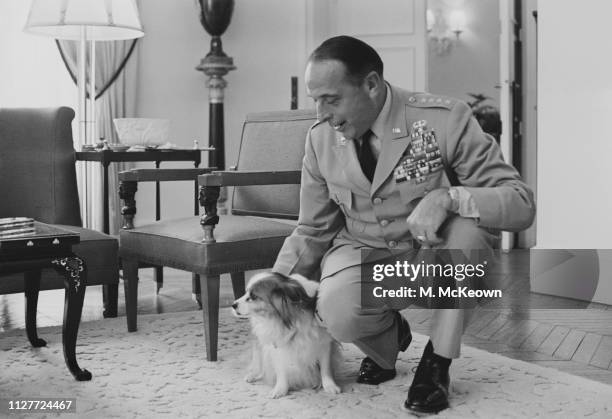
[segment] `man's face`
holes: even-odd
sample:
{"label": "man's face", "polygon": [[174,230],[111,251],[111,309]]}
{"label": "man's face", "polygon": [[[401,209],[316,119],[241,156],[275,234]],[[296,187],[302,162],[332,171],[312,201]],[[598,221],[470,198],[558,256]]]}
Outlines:
{"label": "man's face", "polygon": [[370,128],[380,111],[376,104],[375,97],[380,93],[381,83],[373,83],[367,79],[358,85],[352,82],[347,76],[344,64],[336,60],[325,60],[323,61],[310,61],[306,67],[305,78],[307,93],[315,102],[317,116],[320,121],[327,121],[330,126],[347,138],[359,138]]}

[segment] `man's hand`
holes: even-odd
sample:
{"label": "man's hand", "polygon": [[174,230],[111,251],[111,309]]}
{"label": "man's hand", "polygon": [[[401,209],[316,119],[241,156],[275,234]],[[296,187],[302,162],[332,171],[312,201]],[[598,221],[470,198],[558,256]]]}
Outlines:
{"label": "man's hand", "polygon": [[408,226],[413,237],[420,241],[427,246],[438,244],[444,241],[436,234],[439,228],[449,215],[452,205],[451,199],[448,193],[448,188],[439,188],[428,193],[417,205],[407,219]]}

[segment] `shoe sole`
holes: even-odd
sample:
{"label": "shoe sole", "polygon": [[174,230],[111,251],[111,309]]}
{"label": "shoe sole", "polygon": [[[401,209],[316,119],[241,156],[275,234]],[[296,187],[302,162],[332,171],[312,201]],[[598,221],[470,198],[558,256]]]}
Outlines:
{"label": "shoe sole", "polygon": [[433,414],[437,414],[442,411],[449,408],[451,406],[448,404],[437,407],[434,409],[427,410],[419,408],[413,408],[406,406],[406,403],[404,402],[401,407],[403,411],[409,412],[415,414],[417,414],[417,416],[423,416]]}
{"label": "shoe sole", "polygon": [[396,372],[393,376],[385,380],[379,381],[378,382],[364,381],[357,378],[356,383],[360,384],[373,385],[378,385],[388,381],[392,380],[397,377],[395,376],[397,375]]}

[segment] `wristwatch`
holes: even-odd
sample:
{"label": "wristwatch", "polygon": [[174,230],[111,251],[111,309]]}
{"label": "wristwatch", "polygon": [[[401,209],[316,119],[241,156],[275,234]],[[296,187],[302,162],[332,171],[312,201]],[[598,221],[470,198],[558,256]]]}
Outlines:
{"label": "wristwatch", "polygon": [[459,204],[460,206],[459,197],[459,193],[458,189],[454,187],[450,187],[448,190],[448,194],[451,200],[451,206],[450,211],[454,213],[458,213],[459,211]]}

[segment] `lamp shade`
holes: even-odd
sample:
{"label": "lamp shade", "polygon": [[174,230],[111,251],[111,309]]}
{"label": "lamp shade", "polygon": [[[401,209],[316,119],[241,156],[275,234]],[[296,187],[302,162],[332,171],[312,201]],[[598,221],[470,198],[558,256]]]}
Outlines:
{"label": "lamp shade", "polygon": [[81,31],[84,26],[87,40],[101,41],[120,40],[138,38],[144,35],[135,0],[33,0],[24,30],[30,33],[49,36],[57,39],[72,40],[81,40]]}

